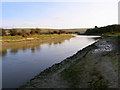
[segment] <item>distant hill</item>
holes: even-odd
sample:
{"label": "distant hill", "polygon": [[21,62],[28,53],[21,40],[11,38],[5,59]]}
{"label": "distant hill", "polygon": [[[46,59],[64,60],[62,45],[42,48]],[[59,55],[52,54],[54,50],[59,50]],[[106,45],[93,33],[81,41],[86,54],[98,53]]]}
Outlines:
{"label": "distant hill", "polygon": [[91,29],[87,29],[85,33],[87,35],[101,35],[107,33],[116,33],[120,32],[120,25],[109,25],[107,26],[98,28],[97,25],[95,28]]}

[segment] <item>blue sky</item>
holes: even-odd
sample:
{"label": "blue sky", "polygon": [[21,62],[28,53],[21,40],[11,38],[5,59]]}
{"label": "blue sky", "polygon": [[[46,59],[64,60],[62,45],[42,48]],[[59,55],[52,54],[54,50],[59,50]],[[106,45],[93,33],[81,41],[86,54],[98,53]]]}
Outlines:
{"label": "blue sky", "polygon": [[98,26],[104,26],[118,23],[118,3],[108,2],[3,2],[2,5],[2,24],[3,28],[30,28],[28,27],[37,28],[76,28],[91,28],[97,25]]}

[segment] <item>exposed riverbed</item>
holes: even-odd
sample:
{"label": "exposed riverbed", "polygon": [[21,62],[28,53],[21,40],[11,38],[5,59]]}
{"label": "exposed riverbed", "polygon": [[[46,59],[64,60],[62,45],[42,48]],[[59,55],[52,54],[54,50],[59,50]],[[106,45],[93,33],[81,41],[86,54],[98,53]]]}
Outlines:
{"label": "exposed riverbed", "polygon": [[8,47],[10,48],[5,47],[7,48],[6,51],[3,51],[2,61],[3,69],[3,88],[14,88],[18,87],[22,85],[41,72],[47,68],[52,66],[54,64],[59,63],[65,59],[66,58],[73,55],[74,54],[79,50],[80,50],[97,41],[94,38],[97,36],[84,36],[80,35],[82,36],[77,36],[67,40],[63,40],[58,42],[51,42],[44,44],[40,44],[35,42],[34,45],[31,46],[27,45],[18,48],[17,45],[12,46],[12,48]]}

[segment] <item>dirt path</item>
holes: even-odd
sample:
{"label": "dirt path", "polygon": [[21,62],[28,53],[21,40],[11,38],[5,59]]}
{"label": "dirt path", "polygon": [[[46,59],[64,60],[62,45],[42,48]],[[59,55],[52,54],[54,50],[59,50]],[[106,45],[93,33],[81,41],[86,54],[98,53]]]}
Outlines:
{"label": "dirt path", "polygon": [[24,88],[118,88],[118,56],[120,56],[120,54],[118,51],[118,37],[107,37],[85,48],[83,50],[79,51],[74,55],[66,59],[60,63],[58,64],[56,64],[49,68],[45,70],[21,87]]}

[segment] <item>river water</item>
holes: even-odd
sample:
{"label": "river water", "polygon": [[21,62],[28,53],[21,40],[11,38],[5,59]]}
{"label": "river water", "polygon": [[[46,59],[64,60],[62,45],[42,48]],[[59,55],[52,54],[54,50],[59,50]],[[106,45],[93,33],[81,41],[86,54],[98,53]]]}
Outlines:
{"label": "river water", "polygon": [[66,58],[73,55],[74,54],[78,51],[93,43],[97,41],[95,38],[98,36],[92,36],[74,35],[76,36],[68,40],[65,40],[61,42],[55,43],[49,43],[37,45],[33,47],[26,47],[25,49],[21,48],[13,49],[8,48],[7,47],[6,52],[3,53],[2,60],[2,83],[3,88],[17,88],[25,83],[31,79],[42,71],[51,66],[54,64],[59,63]]}

